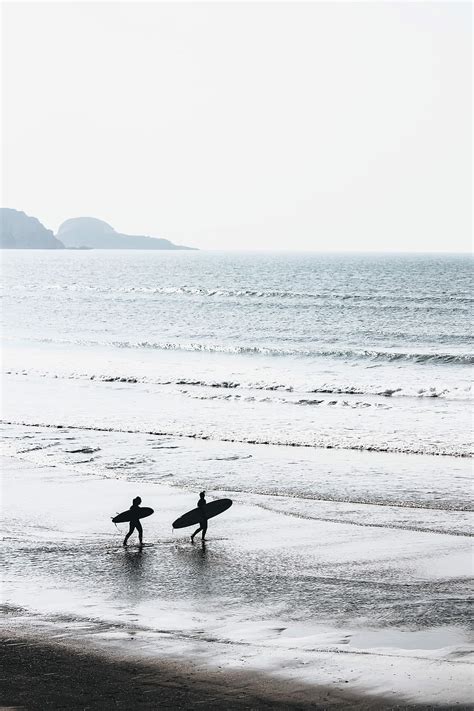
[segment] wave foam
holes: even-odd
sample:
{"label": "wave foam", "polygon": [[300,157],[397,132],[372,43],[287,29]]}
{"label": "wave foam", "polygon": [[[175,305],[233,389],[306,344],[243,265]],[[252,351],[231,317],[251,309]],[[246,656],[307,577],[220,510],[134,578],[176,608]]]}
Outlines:
{"label": "wave foam", "polygon": [[129,285],[113,287],[96,284],[73,284],[61,283],[44,285],[40,287],[35,283],[14,285],[13,289],[25,291],[29,290],[109,293],[144,294],[170,296],[177,296],[182,295],[214,298],[219,297],[230,298],[269,299],[299,300],[298,299],[333,301],[338,302],[365,302],[384,305],[409,304],[431,304],[452,309],[453,303],[468,306],[474,302],[471,294],[467,293],[448,294],[440,296],[439,293],[412,294],[388,293],[353,293],[328,291],[299,291],[276,289],[257,289],[250,286],[241,288],[227,288],[219,286],[209,287],[204,287],[185,285],[163,286],[137,286]]}
{"label": "wave foam", "polygon": [[361,360],[395,362],[406,362],[420,364],[435,364],[442,365],[457,364],[470,365],[474,364],[474,356],[470,354],[456,353],[430,353],[386,351],[367,349],[317,349],[279,348],[260,346],[212,344],[193,342],[188,343],[166,342],[155,342],[143,341],[139,342],[119,341],[114,341],[110,344],[119,348],[140,348],[170,351],[202,352],[232,354],[299,357],[330,358],[353,360]]}
{"label": "wave foam", "polygon": [[[474,356],[470,353],[424,352],[408,351],[394,351],[358,348],[337,349],[323,348],[286,348],[280,347],[231,344],[221,344],[201,342],[173,342],[133,341],[117,340],[105,342],[79,339],[75,340],[44,338],[31,338],[32,342],[53,344],[98,347],[111,347],[126,349],[144,349],[164,351],[217,353],[232,355],[244,355],[255,356],[313,358],[340,359],[350,361],[389,362],[405,362],[413,364],[448,365],[474,365]],[[3,339],[9,341],[8,337]]]}
{"label": "wave foam", "polygon": [[162,437],[243,444],[301,448],[346,450],[353,451],[398,454],[408,454],[462,458],[473,458],[473,452],[447,449],[434,449],[427,447],[394,446],[378,444],[352,444],[348,442],[340,442],[320,440],[312,442],[300,441],[224,436],[199,432],[178,432],[94,426],[78,425],[63,423],[46,423],[19,421],[0,420],[0,424],[27,427],[104,432],[113,432],[131,434],[143,434]]}
{"label": "wave foam", "polygon": [[[59,374],[54,372],[22,369],[18,371],[10,370],[5,371],[5,375],[14,375],[46,377],[57,379],[78,380],[86,380],[109,383],[146,384],[161,386],[182,386],[188,388],[220,390],[228,390],[261,391],[288,394],[297,393],[313,395],[337,395],[381,397],[388,398],[396,397],[405,398],[439,398],[461,400],[470,400],[472,391],[470,386],[445,388],[433,387],[420,388],[410,392],[401,387],[383,387],[366,385],[363,387],[347,385],[343,386],[329,385],[325,383],[319,386],[310,385],[296,389],[293,385],[278,383],[261,382],[245,382],[229,380],[217,381],[207,380],[185,377],[167,379],[128,375],[94,374],[73,372],[65,374]],[[313,398],[302,398],[297,404],[318,404],[324,401]],[[195,397],[205,399],[211,397],[221,397],[217,394],[213,396],[205,395]],[[245,397],[237,394],[233,397]],[[287,401],[281,398],[282,403]]]}

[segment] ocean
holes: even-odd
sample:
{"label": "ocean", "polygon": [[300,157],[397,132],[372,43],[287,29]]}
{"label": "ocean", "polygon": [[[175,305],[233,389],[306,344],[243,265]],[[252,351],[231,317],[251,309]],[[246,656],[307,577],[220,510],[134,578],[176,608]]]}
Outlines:
{"label": "ocean", "polygon": [[[105,645],[141,635],[143,654],[196,654],[211,665],[216,644],[229,667],[250,667],[312,683],[350,677],[354,685],[430,702],[464,701],[472,691],[466,672],[472,525],[471,467],[472,259],[465,255],[356,254],[10,250],[2,253],[2,427],[6,461],[4,551],[7,559],[4,600],[11,620],[63,626],[65,614],[72,620],[69,631]],[[193,506],[202,488],[210,498],[232,497],[235,506],[210,524],[207,551],[193,549],[183,532],[171,533],[171,520]],[[135,494],[157,512],[143,523],[150,546],[143,554],[125,552],[109,517],[129,506]],[[426,682],[420,690],[408,672],[416,667]],[[369,654],[379,682],[373,685],[364,654]]]}

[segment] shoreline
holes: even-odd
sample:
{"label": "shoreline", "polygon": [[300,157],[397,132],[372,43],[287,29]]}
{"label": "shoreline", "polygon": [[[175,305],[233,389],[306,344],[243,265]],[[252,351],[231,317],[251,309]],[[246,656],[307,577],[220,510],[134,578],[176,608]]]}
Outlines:
{"label": "shoreline", "polygon": [[[123,695],[112,707],[195,709],[204,703],[212,709],[439,709],[464,709],[471,696],[468,665],[467,600],[468,544],[458,536],[407,529],[362,527],[351,503],[351,523],[345,520],[338,502],[339,521],[321,504],[286,498],[283,509],[261,492],[238,495],[228,515],[217,519],[207,546],[190,545],[187,535],[176,536],[168,524],[195,502],[186,479],[173,482],[131,472],[124,476],[120,469],[121,455],[141,472],[148,442],[105,436],[76,439],[66,431],[62,439],[33,435],[30,429],[13,434],[18,447],[28,446],[30,454],[4,457],[5,539],[4,621],[0,629],[4,675],[9,677],[0,706],[28,709],[59,708],[110,708],[118,687]],[[135,546],[125,549],[107,514],[138,493],[158,512],[147,524],[143,552]],[[209,450],[179,449],[166,440],[159,452],[161,475],[175,462],[176,472],[202,466],[210,477]],[[378,514],[372,508],[369,524],[389,521],[392,509],[384,505]],[[403,513],[403,526],[421,515],[408,508]],[[242,481],[253,460],[242,459]],[[224,452],[212,450],[219,471]],[[454,607],[445,600],[455,592],[458,599]],[[217,495],[229,495],[222,479]],[[100,452],[102,468],[98,468],[94,453]],[[446,524],[455,513],[446,511]],[[86,451],[93,456],[83,462]]]}
{"label": "shoreline", "polygon": [[357,445],[338,446],[330,444],[316,444],[304,442],[280,441],[225,437],[215,437],[209,434],[185,433],[158,430],[136,429],[117,427],[106,427],[75,424],[63,424],[40,422],[28,422],[17,420],[0,419],[0,425],[5,426],[32,427],[31,428],[58,430],[75,430],[89,432],[125,434],[133,434],[157,437],[165,437],[186,440],[208,441],[220,444],[259,446],[268,446],[282,448],[307,449],[316,451],[355,452],[388,455],[399,455],[421,457],[435,457],[472,460],[474,456],[473,452],[440,452],[417,450],[408,450],[392,449],[382,446],[371,446],[365,447]]}
{"label": "shoreline", "polygon": [[397,703],[381,696],[364,695],[325,686],[312,686],[280,680],[258,672],[197,672],[181,663],[111,658],[96,651],[56,641],[47,640],[1,631],[0,636],[0,654],[3,671],[0,705],[4,708],[27,709],[33,711],[49,708],[70,709],[141,708],[195,709],[200,706],[217,711],[224,709],[269,711],[275,709],[298,711],[349,708],[355,711],[379,711],[401,709],[417,711],[448,711],[452,709],[466,711],[470,706],[459,704],[448,705],[404,704],[400,698]]}

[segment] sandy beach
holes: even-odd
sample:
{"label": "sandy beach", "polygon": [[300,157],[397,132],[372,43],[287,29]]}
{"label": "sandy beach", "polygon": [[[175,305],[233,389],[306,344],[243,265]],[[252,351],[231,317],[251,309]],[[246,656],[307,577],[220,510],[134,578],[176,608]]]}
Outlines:
{"label": "sandy beach", "polygon": [[278,709],[292,711],[311,709],[322,711],[326,709],[383,710],[443,711],[455,708],[461,711],[472,707],[465,705],[447,705],[395,704],[382,697],[371,699],[328,687],[293,685],[270,680],[263,675],[244,673],[195,673],[191,664],[187,666],[126,661],[76,649],[74,644],[46,641],[31,637],[1,636],[0,641],[0,655],[3,675],[0,696],[1,708],[30,709],[34,711],[42,709],[81,709],[132,708],[149,709],[160,708],[189,710],[202,707],[213,709],[257,710]]}
{"label": "sandy beach", "polygon": [[[47,449],[35,449],[31,427],[27,453],[2,459],[5,575],[3,590],[2,654],[8,679],[1,704],[29,708],[104,708],[105,698],[125,707],[137,693],[142,708],[155,708],[154,697],[167,708],[195,708],[195,694],[210,708],[416,708],[467,708],[472,692],[469,658],[470,642],[464,618],[470,568],[470,541],[465,536],[316,520],[236,501],[230,511],[210,524],[208,544],[190,544],[187,530],[171,532],[170,521],[193,504],[193,496],[180,487],[94,474],[87,467],[59,465],[60,451],[78,447],[73,429],[35,432]],[[103,514],[104,504],[112,509],[133,496],[138,486],[143,501],[155,507],[155,515],[144,521],[145,547],[122,548],[122,535]],[[109,445],[117,453],[118,441],[113,433],[98,433],[104,457]],[[233,490],[213,491],[213,497],[238,496]],[[48,464],[27,459],[47,452]],[[53,437],[57,445],[48,448],[47,437]],[[204,443],[201,457],[211,452]],[[35,670],[28,682],[26,670]],[[15,434],[11,425],[3,433]]]}

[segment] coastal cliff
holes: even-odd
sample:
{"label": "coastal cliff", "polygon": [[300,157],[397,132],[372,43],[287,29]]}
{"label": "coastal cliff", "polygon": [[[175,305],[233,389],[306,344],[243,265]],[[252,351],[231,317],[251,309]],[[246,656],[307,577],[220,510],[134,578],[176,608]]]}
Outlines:
{"label": "coastal cliff", "polygon": [[87,247],[101,249],[129,249],[188,250],[193,248],[177,245],[166,239],[140,235],[131,235],[119,233],[109,224],[101,220],[90,217],[80,217],[69,219],[62,223],[57,232],[57,236],[67,248]]}
{"label": "coastal cliff", "polygon": [[0,248],[11,249],[140,249],[155,250],[191,250],[195,248],[175,244],[166,239],[140,235],[131,235],[119,233],[109,224],[99,219],[88,217],[71,218],[61,224],[56,236],[36,218],[27,215],[23,212],[10,208],[0,208]]}
{"label": "coastal cliff", "polygon": [[19,249],[64,249],[64,244],[54,236],[52,231],[45,228],[39,220],[34,217],[27,216],[24,212],[9,208],[0,208],[0,248]]}

